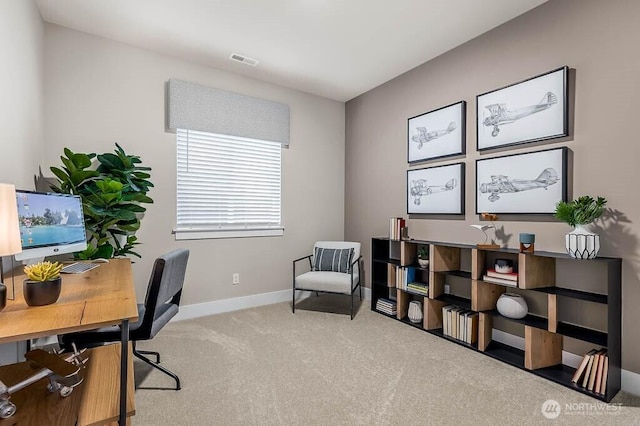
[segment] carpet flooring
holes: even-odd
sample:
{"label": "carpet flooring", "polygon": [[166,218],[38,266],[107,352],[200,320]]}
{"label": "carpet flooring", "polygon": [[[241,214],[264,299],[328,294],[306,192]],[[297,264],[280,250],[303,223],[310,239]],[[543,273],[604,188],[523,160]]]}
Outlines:
{"label": "carpet flooring", "polygon": [[156,389],[173,386],[170,378],[136,360],[136,414],[132,421],[134,425],[444,425],[452,424],[521,425],[550,424],[542,413],[543,402],[551,399],[559,402],[560,414],[554,421],[564,424],[640,424],[640,398],[622,392],[608,405],[435,336],[370,311],[366,300],[352,322],[347,315],[323,312],[326,307],[335,306],[348,313],[348,299],[329,294],[302,300],[293,316],[288,302],[168,324],[152,341],[141,343],[139,348],[161,351],[163,364],[181,377],[184,388],[180,391]]}

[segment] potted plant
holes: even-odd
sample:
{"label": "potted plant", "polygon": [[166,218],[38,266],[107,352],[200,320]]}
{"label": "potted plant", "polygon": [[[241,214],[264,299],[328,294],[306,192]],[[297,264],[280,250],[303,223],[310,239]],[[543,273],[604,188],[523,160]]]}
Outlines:
{"label": "potted plant", "polygon": [[566,249],[571,257],[581,259],[592,259],[596,257],[600,247],[600,242],[599,235],[586,229],[585,226],[593,222],[601,216],[604,212],[607,201],[604,197],[597,196],[595,199],[590,196],[580,196],[579,198],[570,202],[559,202],[556,206],[555,217],[574,227],[574,230],[569,233],[565,236]]}
{"label": "potted plant", "polygon": [[23,292],[26,303],[30,306],[40,306],[52,304],[57,301],[61,291],[61,281],[60,272],[63,266],[58,262],[52,262],[46,261],[31,265],[25,266],[24,269],[27,278],[23,283]]}
{"label": "potted plant", "polygon": [[[115,153],[96,154],[75,153],[65,147],[64,156],[60,157],[63,164],[61,168],[51,166],[51,170],[58,179],[58,184],[51,187],[54,192],[80,195],[82,199],[88,247],[85,251],[75,254],[76,259],[92,259],[131,255],[141,257],[133,249],[135,245],[139,244],[135,235],[140,226],[140,220],[146,209],[141,204],[154,202],[147,194],[153,184],[149,181],[151,168],[140,165],[141,161],[138,156],[128,155],[117,143]],[[97,159],[97,167],[92,167],[93,159]]]}
{"label": "potted plant", "polygon": [[420,246],[418,249],[417,253],[418,259],[418,264],[423,268],[427,268],[429,264],[429,247],[427,246]]}

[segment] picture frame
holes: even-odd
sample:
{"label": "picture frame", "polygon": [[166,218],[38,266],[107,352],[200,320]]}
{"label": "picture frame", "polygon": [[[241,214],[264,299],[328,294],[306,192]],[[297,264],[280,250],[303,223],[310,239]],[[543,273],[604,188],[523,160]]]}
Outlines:
{"label": "picture frame", "polygon": [[407,214],[464,215],[465,162],[417,169],[407,170]]}
{"label": "picture frame", "polygon": [[515,214],[551,214],[555,212],[556,204],[561,201],[567,201],[567,147],[557,148],[476,160],[476,213]]}
{"label": "picture frame", "polygon": [[465,154],[466,150],[466,101],[459,102],[409,118],[407,122],[407,161],[411,164],[429,160],[440,159]]}
{"label": "picture frame", "polygon": [[476,117],[477,151],[483,151],[503,147],[523,144],[564,137],[568,136],[568,67],[564,66],[559,68],[504,87],[481,94],[476,96]]}

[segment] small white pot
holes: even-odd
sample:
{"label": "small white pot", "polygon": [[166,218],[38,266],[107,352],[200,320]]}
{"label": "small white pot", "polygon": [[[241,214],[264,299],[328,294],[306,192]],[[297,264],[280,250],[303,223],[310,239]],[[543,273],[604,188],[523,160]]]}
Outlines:
{"label": "small white pot", "polygon": [[427,268],[429,265],[429,259],[418,259],[418,262],[419,266],[423,268]]}
{"label": "small white pot", "polygon": [[507,318],[518,319],[524,318],[528,312],[528,306],[524,298],[518,294],[512,293],[503,293],[499,298],[497,302],[497,309],[500,314]]}
{"label": "small white pot", "polygon": [[573,258],[580,259],[592,259],[596,257],[600,248],[600,239],[598,234],[589,231],[582,225],[577,225],[573,231],[565,235],[565,243],[568,254]]}

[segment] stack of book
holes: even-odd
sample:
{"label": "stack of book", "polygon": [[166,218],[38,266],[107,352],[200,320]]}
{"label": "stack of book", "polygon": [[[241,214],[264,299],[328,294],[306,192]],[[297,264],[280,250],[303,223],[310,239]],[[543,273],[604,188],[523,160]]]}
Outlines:
{"label": "stack of book", "polygon": [[498,284],[515,287],[517,287],[518,280],[518,276],[517,272],[505,273],[496,272],[495,269],[488,269],[483,277],[483,281]]}
{"label": "stack of book", "polygon": [[606,349],[597,350],[593,349],[585,354],[581,363],[574,374],[572,382],[590,391],[604,395],[606,394],[606,388],[608,372],[608,358]]}
{"label": "stack of book", "polygon": [[397,311],[397,302],[389,299],[381,298],[379,298],[376,303],[376,310],[377,310],[386,314],[391,315],[396,315]]}
{"label": "stack of book", "polygon": [[403,234],[405,234],[404,230],[406,226],[405,218],[401,218],[391,217],[389,223],[389,238],[393,240],[399,240],[403,238]]}
{"label": "stack of book", "polygon": [[427,296],[428,294],[428,285],[416,281],[416,271],[414,267],[402,267],[396,269],[396,287],[404,291],[415,293],[420,295]]}
{"label": "stack of book", "polygon": [[473,311],[464,309],[460,307],[452,305],[449,305],[442,308],[443,316],[443,334],[462,341],[469,344],[473,344],[477,342],[478,332],[478,313]]}

